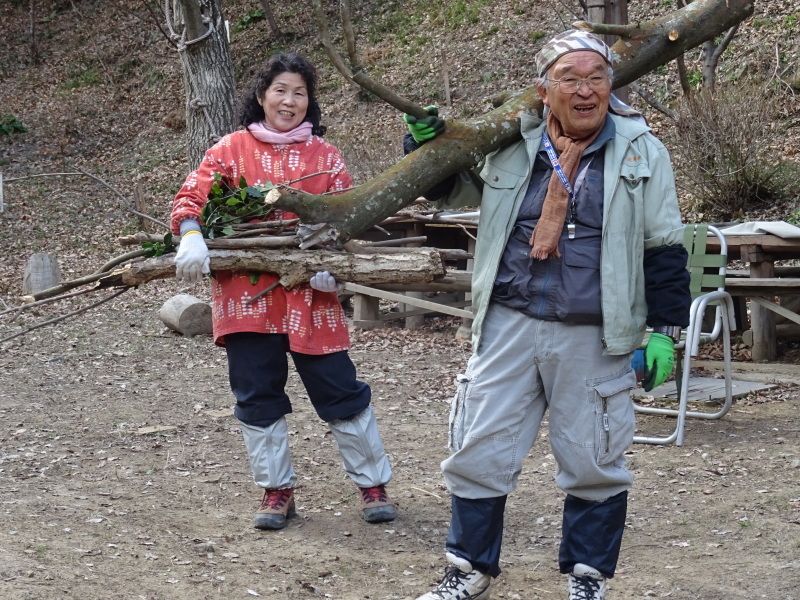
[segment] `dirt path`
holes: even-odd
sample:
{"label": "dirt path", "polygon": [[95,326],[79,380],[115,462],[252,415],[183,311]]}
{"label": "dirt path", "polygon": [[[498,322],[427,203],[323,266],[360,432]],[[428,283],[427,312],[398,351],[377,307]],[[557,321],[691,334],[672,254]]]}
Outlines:
{"label": "dirt path", "polygon": [[[415,598],[440,577],[450,504],[437,466],[446,455],[446,424],[454,375],[465,365],[469,350],[454,340],[451,329],[435,324],[422,331],[355,332],[353,356],[362,378],[372,384],[376,411],[395,474],[390,489],[400,508],[400,519],[389,525],[368,525],[359,518],[355,488],[343,476],[332,436],[314,414],[294,373],[289,384],[296,412],[289,418],[293,456],[300,479],[298,518],[280,533],[252,530],[249,519],[261,495],[252,483],[227,384],[224,354],[205,337],[185,339],[166,330],[156,316],[157,307],[173,292],[167,283],[124,296],[114,306],[7,343],[0,351],[0,466],[3,526],[0,530],[0,597],[11,599],[106,599],[316,598],[390,600]],[[635,476],[619,574],[612,582],[610,599],[673,598],[789,600],[796,597],[800,552],[800,464],[797,388],[784,387],[740,401],[722,422],[690,422],[685,447],[634,446],[629,454]],[[561,495],[552,482],[554,463],[544,438],[529,455],[519,489],[509,500],[501,575],[494,597],[509,599],[563,599],[565,583],[557,571]],[[141,434],[146,427],[169,427],[160,433]],[[642,427],[658,427],[659,419],[649,418]]]}

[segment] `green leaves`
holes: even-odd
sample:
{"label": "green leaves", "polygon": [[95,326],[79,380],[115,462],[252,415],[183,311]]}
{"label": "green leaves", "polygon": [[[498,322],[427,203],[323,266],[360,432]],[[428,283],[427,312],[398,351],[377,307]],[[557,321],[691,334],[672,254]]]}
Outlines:
{"label": "green leaves", "polygon": [[238,186],[231,186],[223,180],[221,174],[215,173],[215,181],[212,185],[208,201],[201,214],[203,224],[202,229],[204,237],[211,239],[235,233],[234,225],[265,219],[270,211],[264,204],[264,197],[274,186],[268,183],[263,185],[248,185],[244,177],[240,178]]}
{"label": "green leaves", "polygon": [[4,114],[0,116],[0,136],[7,135],[11,135],[15,133],[22,133],[27,131],[27,128],[12,114]]}
{"label": "green leaves", "polygon": [[163,255],[174,251],[175,245],[173,241],[173,234],[169,231],[164,237],[162,242],[146,242],[142,243],[142,248],[148,251],[147,257],[149,258]]}

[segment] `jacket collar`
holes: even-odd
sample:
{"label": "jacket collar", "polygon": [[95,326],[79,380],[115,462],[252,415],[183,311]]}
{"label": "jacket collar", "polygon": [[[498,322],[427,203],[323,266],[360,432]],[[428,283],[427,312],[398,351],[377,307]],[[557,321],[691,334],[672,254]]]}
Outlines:
{"label": "jacket collar", "polygon": [[[644,124],[639,120],[634,118],[624,117],[609,112],[607,118],[612,119],[617,134],[632,140],[646,133],[652,131],[650,127]],[[541,136],[546,122],[537,115],[523,113],[520,118],[520,130],[523,138],[528,139],[534,139]]]}

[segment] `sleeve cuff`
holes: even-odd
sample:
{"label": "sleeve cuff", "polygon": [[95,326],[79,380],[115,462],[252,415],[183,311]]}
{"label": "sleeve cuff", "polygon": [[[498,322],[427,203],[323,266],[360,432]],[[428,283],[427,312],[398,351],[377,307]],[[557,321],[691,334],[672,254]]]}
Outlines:
{"label": "sleeve cuff", "polygon": [[200,223],[195,219],[186,219],[180,223],[180,235],[183,236],[187,231],[196,230],[200,231],[201,229]]}

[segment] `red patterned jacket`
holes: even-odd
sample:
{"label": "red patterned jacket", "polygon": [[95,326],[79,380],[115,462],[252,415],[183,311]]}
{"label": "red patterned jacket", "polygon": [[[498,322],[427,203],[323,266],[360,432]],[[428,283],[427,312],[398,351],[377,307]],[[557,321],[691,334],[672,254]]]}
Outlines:
{"label": "red patterned jacket", "polygon": [[[285,145],[275,145],[259,141],[245,129],[227,135],[207,151],[199,167],[189,175],[174,200],[171,219],[171,231],[178,236],[181,222],[190,218],[200,221],[200,214],[206,202],[216,173],[220,173],[225,181],[235,187],[243,175],[249,185],[291,182],[315,173],[319,175],[303,179],[290,185],[309,193],[316,194],[349,188],[353,183],[338,149],[321,138],[313,135],[307,142]],[[336,294],[316,291],[306,284],[287,290],[279,286],[248,306],[247,301],[277,280],[277,275],[263,272],[254,286],[247,272],[216,271],[212,281],[214,339],[217,344],[224,345],[224,335],[236,332],[280,333],[288,335],[290,348],[294,351],[317,355],[350,349],[346,319]],[[277,210],[270,215],[271,219],[296,218],[293,213]]]}

